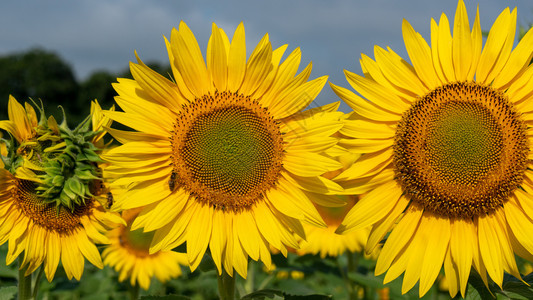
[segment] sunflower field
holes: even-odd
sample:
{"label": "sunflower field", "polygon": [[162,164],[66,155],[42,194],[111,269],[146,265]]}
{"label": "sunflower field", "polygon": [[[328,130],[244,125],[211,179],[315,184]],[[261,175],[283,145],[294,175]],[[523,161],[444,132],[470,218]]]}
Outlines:
{"label": "sunflower field", "polygon": [[[163,41],[170,66],[167,73],[154,69],[135,53],[136,62],[130,62],[129,74],[108,82],[116,94],[112,105],[104,106],[97,100],[87,102],[88,116],[73,123],[66,112],[52,116],[43,100],[8,98],[6,119],[0,121],[0,251],[7,264],[0,264],[0,299],[451,299],[533,299],[533,164],[533,55],[533,29],[517,36],[517,10],[504,9],[487,32],[481,30],[479,7],[472,23],[463,0],[459,0],[453,21],[443,13],[438,21],[431,18],[431,38],[426,39],[405,19],[401,29],[408,57],[401,57],[393,49],[375,46],[373,55],[360,54],[361,75],[345,69],[346,83],[328,81],[328,75],[311,76],[313,64],[301,65],[302,50],[284,45],[274,49],[266,33],[250,52],[243,22],[230,35],[213,22],[207,49],[201,49],[193,32],[183,20]],[[331,89],[339,98],[323,106],[311,105],[322,89]],[[351,108],[346,112],[339,110],[341,101]]]}

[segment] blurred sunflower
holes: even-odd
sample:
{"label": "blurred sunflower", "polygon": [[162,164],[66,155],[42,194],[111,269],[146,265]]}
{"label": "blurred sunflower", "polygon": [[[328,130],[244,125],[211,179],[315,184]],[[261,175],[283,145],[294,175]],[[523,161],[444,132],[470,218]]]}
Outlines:
{"label": "blurred sunflower", "polygon": [[361,60],[364,77],[345,71],[346,77],[351,86],[369,101],[344,88],[332,85],[335,92],[356,111],[341,132],[354,138],[345,142],[344,146],[362,155],[352,166],[336,178],[349,192],[366,193],[347,215],[337,232],[346,232],[373,225],[366,250],[371,250],[391,231],[377,260],[376,274],[387,272],[384,282],[389,282],[404,272],[402,291],[407,292],[419,281],[419,296],[424,295],[433,284],[443,265],[451,297],[459,291],[464,295],[471,267],[475,268],[487,285],[487,274],[501,287],[504,271],[520,278],[514,254],[532,260],[533,246],[533,174],[530,163],[533,114],[532,98],[533,80],[533,66],[529,65],[533,52],[533,31],[529,31],[513,50],[516,27],[516,10],[505,9],[495,21],[483,46],[478,11],[471,31],[465,4],[459,0],[451,35],[448,18],[442,13],[439,24],[431,20],[431,48],[407,21],[403,21],[403,35],[412,66],[390,49],[375,48],[375,61],[364,55]]}
{"label": "blurred sunflower", "polygon": [[321,259],[327,256],[335,257],[341,255],[346,251],[354,252],[362,252],[365,246],[370,232],[370,227],[352,231],[346,234],[338,234],[335,232],[349,210],[353,207],[356,202],[356,196],[342,196],[343,200],[347,203],[345,206],[337,207],[323,207],[316,205],[317,209],[327,225],[326,229],[304,224],[307,239],[300,241],[300,247],[297,251],[298,255],[309,254],[320,254]]}
{"label": "blurred sunflower", "polygon": [[11,136],[11,140],[2,141],[8,146],[2,152],[2,167],[0,171],[0,243],[8,242],[7,264],[11,263],[24,251],[23,259],[20,265],[21,270],[25,270],[24,276],[28,276],[42,264],[48,281],[52,281],[60,260],[69,279],[73,277],[79,280],[82,276],[84,265],[84,257],[97,267],[102,268],[103,264],[95,243],[109,243],[108,238],[104,234],[110,228],[121,222],[121,218],[115,213],[106,212],[100,203],[105,192],[100,176],[98,165],[101,161],[97,155],[103,150],[94,144],[104,146],[101,140],[104,133],[97,127],[90,129],[91,120],[96,123],[110,125],[110,120],[102,116],[98,102],[93,103],[90,116],[73,130],[69,129],[65,120],[59,126],[53,117],[47,119],[41,107],[39,120],[33,107],[27,103],[23,106],[11,96],[8,105],[9,120],[0,121],[0,129],[6,130]]}
{"label": "blurred sunflower", "polygon": [[141,209],[137,209],[127,210],[122,212],[122,216],[128,226],[121,225],[111,231],[107,235],[111,242],[102,253],[104,260],[104,264],[113,267],[119,274],[120,283],[129,277],[131,286],[139,285],[143,289],[148,290],[152,276],[155,276],[160,282],[164,282],[181,275],[180,265],[188,264],[186,254],[170,251],[159,251],[152,254],[149,253],[149,247],[153,237],[153,232],[144,233],[141,229],[131,231],[131,225],[139,213]]}
{"label": "blurred sunflower", "polygon": [[125,112],[105,112],[108,117],[137,131],[110,130],[114,137],[123,144],[103,156],[111,164],[105,175],[116,179],[112,185],[129,189],[126,194],[116,200],[116,210],[146,206],[133,223],[132,230],[155,231],[150,253],[171,249],[185,242],[191,271],[197,268],[208,246],[220,275],[223,269],[232,277],[234,268],[241,276],[246,277],[248,257],[262,261],[268,266],[271,262],[269,245],[287,254],[287,246],[298,248],[297,240],[292,233],[305,237],[301,222],[305,221],[321,227],[326,226],[311,201],[331,202],[321,194],[343,191],[338,184],[320,176],[325,172],[340,168],[338,161],[320,153],[335,147],[337,139],[330,136],[344,126],[337,109],[338,103],[303,111],[318,94],[327,80],[326,76],[308,82],[311,70],[311,63],[300,74],[296,75],[301,56],[299,48],[295,50],[280,64],[286,45],[274,50],[266,34],[247,60],[244,25],[238,26],[230,43],[226,34],[214,24],[207,48],[207,67],[194,35],[183,21],[178,30],[172,29],[170,42],[165,39],[173,74],[172,82],[156,73],[141,62],[129,64],[134,80],[120,79],[114,86],[119,95],[115,100]]}

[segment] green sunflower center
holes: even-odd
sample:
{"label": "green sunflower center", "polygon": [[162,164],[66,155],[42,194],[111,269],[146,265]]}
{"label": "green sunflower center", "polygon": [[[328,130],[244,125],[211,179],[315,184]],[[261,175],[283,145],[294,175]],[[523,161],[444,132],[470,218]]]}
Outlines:
{"label": "green sunflower center", "polygon": [[121,236],[122,242],[127,242],[128,245],[135,250],[148,253],[155,231],[143,232],[143,228],[131,231],[129,226],[124,233],[124,237]]}
{"label": "green sunflower center", "polygon": [[453,101],[446,103],[436,110],[429,120],[427,142],[427,152],[430,166],[439,173],[442,178],[457,184],[477,184],[487,174],[497,166],[499,161],[502,147],[501,132],[497,123],[488,110],[479,104]]}
{"label": "green sunflower center", "polygon": [[281,169],[281,162],[283,150],[281,134],[277,122],[256,101],[238,94],[216,92],[213,96],[208,95],[191,103],[178,118],[172,138],[174,171],[170,176],[169,186],[172,190],[177,186],[181,186],[188,190],[199,201],[221,209],[239,210],[248,207],[261,197],[265,191],[275,183]]}
{"label": "green sunflower center", "polygon": [[460,83],[448,84],[438,88],[421,98],[404,114],[397,128],[393,157],[397,180],[413,201],[419,204],[425,209],[440,215],[450,217],[470,218],[489,213],[505,203],[512,193],[522,182],[528,161],[528,144],[525,125],[504,94],[489,87],[473,83]]}
{"label": "green sunflower center", "polygon": [[272,144],[273,140],[268,131],[262,124],[261,119],[250,110],[242,107],[229,107],[215,110],[200,117],[191,125],[188,138],[185,142],[182,151],[186,163],[192,171],[192,175],[195,179],[203,182],[212,189],[221,189],[233,193],[243,194],[249,192],[262,180],[273,161]]}
{"label": "green sunflower center", "polygon": [[82,225],[80,220],[82,216],[89,214],[94,205],[92,198],[86,199],[85,205],[77,206],[72,210],[61,206],[57,206],[53,203],[43,203],[42,198],[35,193],[35,183],[27,180],[16,180],[16,186],[12,191],[16,205],[21,209],[25,216],[29,218],[36,224],[50,231],[54,231],[61,234],[71,232]]}

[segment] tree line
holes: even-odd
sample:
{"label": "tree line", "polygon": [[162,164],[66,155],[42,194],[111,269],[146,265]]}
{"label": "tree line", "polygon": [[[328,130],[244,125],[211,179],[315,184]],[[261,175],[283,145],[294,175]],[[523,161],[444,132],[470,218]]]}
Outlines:
{"label": "tree line", "polygon": [[[63,115],[58,106],[62,106],[65,111],[69,125],[73,127],[89,114],[91,100],[97,99],[103,108],[108,108],[115,103],[113,99],[116,94],[111,84],[119,77],[132,78],[127,65],[122,71],[115,73],[105,70],[95,71],[82,81],[77,80],[69,63],[65,61],[55,52],[41,48],[33,48],[26,51],[7,54],[0,57],[0,121],[8,118],[7,106],[9,95],[13,95],[21,103],[32,100],[39,104],[39,98],[43,101],[46,113],[54,115],[58,122],[62,121]],[[150,67],[161,74],[171,74],[170,66],[164,66],[158,63],[147,63]]]}

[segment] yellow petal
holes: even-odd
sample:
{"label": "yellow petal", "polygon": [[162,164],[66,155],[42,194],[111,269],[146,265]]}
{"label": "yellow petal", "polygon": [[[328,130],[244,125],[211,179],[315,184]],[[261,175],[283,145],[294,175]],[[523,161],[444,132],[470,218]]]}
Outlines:
{"label": "yellow petal", "polygon": [[432,89],[441,84],[433,66],[431,49],[421,35],[414,30],[407,20],[404,19],[402,23],[402,28],[403,36],[409,57],[418,76],[428,89]]}
{"label": "yellow petal", "polygon": [[453,44],[452,37],[450,31],[450,25],[447,16],[443,13],[440,18],[438,34],[438,57],[440,65],[446,78],[448,82],[452,82],[456,80],[456,75],[453,67],[453,63],[452,44]]}
{"label": "yellow petal", "polygon": [[47,253],[44,267],[46,276],[48,281],[50,282],[52,281],[58,266],[60,259],[62,246],[61,245],[61,240],[55,232],[50,232],[47,239],[46,244],[46,251]]}
{"label": "yellow petal", "polygon": [[494,281],[497,284],[501,287],[503,279],[503,260],[498,233],[496,227],[499,226],[493,214],[484,216],[478,218],[478,231],[479,247],[482,259],[489,275]]}
{"label": "yellow petal", "polygon": [[522,246],[526,249],[531,253],[533,253],[533,240],[530,234],[529,230],[533,229],[533,223],[530,217],[525,214],[514,201],[515,200],[511,200],[506,203],[504,208],[506,219],[514,235]]}
{"label": "yellow petal", "polygon": [[213,214],[213,225],[212,232],[209,244],[209,248],[211,253],[211,256],[217,268],[219,276],[222,274],[222,264],[221,262],[222,258],[222,254],[226,246],[226,236],[225,221],[224,212],[219,210],[215,210]]}
{"label": "yellow petal", "polygon": [[388,148],[386,149],[372,153],[368,153],[362,156],[356,161],[347,169],[340,174],[334,179],[340,181],[350,180],[364,176],[370,176],[376,174],[382,170],[389,165],[392,160],[393,148]]}
{"label": "yellow petal", "polygon": [[428,226],[428,237],[422,241],[426,243],[428,247],[424,254],[420,277],[419,294],[421,298],[430,289],[438,275],[442,267],[445,255],[447,251],[450,238],[450,223],[447,218],[439,217],[428,217],[429,221]]}
{"label": "yellow petal", "polygon": [[116,205],[123,209],[129,209],[149,205],[154,202],[160,201],[168,196],[171,192],[167,184],[163,183],[159,180],[149,180],[147,181],[143,181],[139,183],[132,188],[128,190],[128,192],[120,196],[116,201]]}
{"label": "yellow petal", "polygon": [[[452,250],[448,249],[444,262],[444,269],[446,280],[448,284],[449,293],[451,297],[455,297],[458,291],[459,285],[458,287],[458,282],[460,281],[458,273],[456,267],[456,265],[452,262],[451,251]],[[462,294],[462,295],[464,299],[464,294]]]}
{"label": "yellow petal", "polygon": [[284,53],[287,47],[286,44],[276,49],[272,53],[272,64],[273,68],[268,74],[266,78],[262,81],[252,96],[257,99],[259,99],[260,103],[263,103],[263,97],[271,87],[278,74],[279,64]]}
{"label": "yellow petal", "polygon": [[451,225],[450,254],[457,272],[457,275],[461,293],[464,294],[468,280],[472,264],[473,254],[475,244],[473,241],[477,240],[477,230],[472,221],[460,219],[453,219]]}
{"label": "yellow petal", "polygon": [[533,30],[529,30],[522,38],[516,47],[510,55],[509,60],[505,64],[503,68],[499,74],[495,78],[493,83],[493,87],[497,89],[506,89],[515,80],[518,75],[521,75],[524,70],[529,64],[533,56],[533,52],[531,50],[533,47]]}
{"label": "yellow petal", "polygon": [[[187,103],[187,100],[183,97],[174,83],[169,80],[148,67],[137,57],[139,64],[130,63],[130,70],[137,84],[156,102],[162,106],[177,112],[181,111],[181,106]],[[137,96],[133,99],[140,97],[141,92],[137,89],[133,88],[128,91],[123,86],[128,86],[129,80],[125,79],[120,79],[118,84],[113,85],[119,94],[126,93],[132,96],[132,91]]]}
{"label": "yellow petal", "polygon": [[439,37],[440,35],[439,30],[440,32],[439,27],[435,20],[432,17],[431,22],[431,49],[433,65],[435,71],[438,77],[440,82],[447,82],[447,79],[444,73],[444,71],[439,58],[439,43],[440,45]]}
{"label": "yellow petal", "polygon": [[213,210],[210,206],[198,204],[199,207],[196,213],[191,219],[186,231],[187,239],[187,253],[191,271],[194,271],[201,261],[206,250],[210,239],[212,230]]}
{"label": "yellow petal", "polygon": [[113,120],[131,128],[142,132],[158,136],[162,139],[168,139],[170,134],[168,130],[166,130],[167,124],[162,124],[156,123],[146,118],[139,115],[130,114],[121,112],[113,111],[104,111],[104,116],[108,117]]}
{"label": "yellow petal", "polygon": [[287,85],[287,84],[291,82],[297,71],[301,60],[301,52],[299,48],[295,48],[289,55],[279,67],[275,78],[270,88],[260,100],[264,107],[270,107],[273,101],[277,101],[276,100],[279,94]]}
{"label": "yellow petal", "polygon": [[62,241],[61,260],[66,273],[68,278],[70,279],[73,277],[79,281],[82,275],[84,266],[84,260],[82,255],[77,251],[77,247],[72,247],[72,245],[76,245],[77,241],[73,238],[69,236],[63,236]]}
{"label": "yellow petal", "polygon": [[356,114],[360,115],[369,119],[379,121],[391,121],[396,122],[402,119],[400,115],[389,112],[382,109],[378,106],[364,99],[347,89],[333,84],[330,81],[330,85],[334,92],[352,108]]}
{"label": "yellow petal", "polygon": [[409,241],[419,226],[420,220],[424,211],[413,206],[409,206],[407,210],[392,232],[390,234],[381,251],[377,261],[375,272],[376,276],[382,274],[388,269],[395,258],[399,250],[403,248]]}
{"label": "yellow petal", "polygon": [[325,178],[321,176],[305,177],[299,176],[285,172],[281,172],[281,174],[286,180],[304,190],[311,192],[323,194],[335,194],[342,193],[343,189],[340,185],[333,181]]}
{"label": "yellow petal", "polygon": [[227,86],[228,90],[232,92],[236,92],[240,87],[242,83],[245,73],[246,69],[246,50],[245,31],[242,21],[236,29],[232,39],[228,55],[228,79]]}
{"label": "yellow petal", "polygon": [[146,231],[152,231],[161,228],[176,218],[187,202],[189,198],[188,192],[183,189],[179,189],[179,190],[161,201],[152,204],[146,209],[141,212],[135,220],[136,226],[144,227]]}
{"label": "yellow petal", "polygon": [[94,243],[90,242],[86,234],[82,231],[77,233],[76,237],[77,245],[80,251],[88,260],[90,262],[98,268],[103,269],[103,264],[100,254],[97,248]]}
{"label": "yellow petal", "polygon": [[367,255],[371,254],[389,231],[396,223],[398,219],[404,211],[407,206],[409,202],[405,196],[401,196],[398,200],[394,207],[386,216],[386,217],[377,222],[373,225],[372,230],[368,238],[367,243],[365,247],[365,251]]}
{"label": "yellow petal", "polygon": [[[174,57],[172,48],[173,48],[171,44],[165,36],[164,38],[166,47],[173,75],[173,80],[178,87],[179,91],[183,98],[189,100],[187,101],[191,101],[196,98],[191,92],[184,81],[182,76],[176,66],[176,63]],[[177,28],[172,28],[172,34],[177,34]]]}
{"label": "yellow petal", "polygon": [[264,238],[273,246],[278,249],[282,248],[281,247],[281,241],[280,234],[277,229],[276,223],[277,223],[271,211],[264,202],[259,202],[253,209],[254,219],[256,220],[258,229]]}
{"label": "yellow petal", "polygon": [[220,91],[225,91],[226,89],[228,77],[228,65],[227,61],[228,57],[226,50],[225,42],[220,31],[214,22],[212,25],[212,33],[208,44],[207,51],[207,66],[213,80],[215,87]]}
{"label": "yellow petal", "polygon": [[356,139],[348,140],[344,139],[339,142],[340,146],[344,147],[349,150],[353,153],[368,153],[377,152],[387,148],[391,148],[394,143],[394,139],[383,139],[379,140],[367,139]]}
{"label": "yellow petal", "polygon": [[508,7],[498,16],[490,31],[480,58],[476,75],[476,81],[485,84],[490,84],[501,70],[508,58],[513,45],[516,25],[516,10],[513,10],[513,16],[510,12]]}
{"label": "yellow petal", "polygon": [[273,101],[268,111],[278,120],[298,112],[308,106],[316,97],[320,92],[327,81],[328,76],[323,76],[300,85],[287,95],[282,95],[280,98]]}
{"label": "yellow petal", "polygon": [[340,131],[340,133],[351,137],[371,139],[388,139],[393,138],[395,134],[395,130],[388,125],[378,122],[373,122],[369,120],[359,120],[345,120],[343,128]]}
{"label": "yellow petal", "polygon": [[356,90],[364,97],[380,107],[392,113],[398,114],[402,114],[405,110],[409,109],[410,105],[402,100],[395,94],[393,90],[387,88],[370,79],[345,70],[344,72],[347,79],[351,86]]}
{"label": "yellow petal", "polygon": [[193,94],[198,98],[200,98],[208,93],[211,89],[212,84],[201,52],[195,37],[186,24],[182,21],[180,22],[179,31],[172,31],[171,36],[172,51],[176,66],[182,76],[184,81],[191,92]]}
{"label": "yellow petal", "polygon": [[390,90],[394,90],[397,95],[401,98],[401,100],[408,104],[412,103],[416,99],[416,95],[415,95],[410,91],[399,89],[384,75],[379,64],[368,56],[364,54],[361,54],[360,64],[364,74],[366,77],[371,78],[375,81],[380,85],[386,87]]}
{"label": "yellow petal", "polygon": [[393,168],[385,168],[376,174],[371,176],[359,177],[353,179],[340,182],[340,183],[345,190],[344,193],[347,194],[363,194],[377,187],[386,182],[394,180],[395,173]]}
{"label": "yellow petal", "polygon": [[256,223],[251,213],[246,212],[242,212],[234,215],[234,227],[236,227],[239,240],[242,247],[246,252],[252,259],[258,261],[260,253],[259,244],[261,241],[259,232],[257,228]]}
{"label": "yellow petal", "polygon": [[283,178],[278,178],[278,187],[289,195],[291,195],[284,201],[291,202],[301,211],[302,211],[306,219],[306,221],[316,226],[323,227],[327,227],[326,223],[325,223],[315,207],[312,203],[307,197],[300,189]]}
{"label": "yellow petal", "polygon": [[467,76],[467,81],[472,81],[476,73],[479,60],[481,55],[482,49],[482,43],[483,39],[482,34],[480,23],[479,12],[479,4],[476,11],[476,16],[472,30],[471,34],[472,42],[472,63],[471,67]]}
{"label": "yellow petal", "polygon": [[311,152],[305,152],[287,152],[284,158],[283,163],[284,168],[288,171],[296,175],[301,176],[308,177],[315,176],[319,176],[329,171],[336,170],[342,168],[342,164],[336,160],[332,159],[320,154]]}
{"label": "yellow petal", "polygon": [[249,95],[253,94],[266,78],[273,67],[272,64],[272,47],[268,39],[268,34],[266,34],[256,47],[254,51],[251,55],[247,63],[247,67],[245,75],[243,82],[239,91],[245,94]]}
{"label": "yellow petal", "polygon": [[473,54],[472,49],[473,48],[469,22],[466,8],[463,2],[459,0],[455,16],[453,33],[452,50],[453,64],[455,72],[456,80],[461,81],[466,81],[469,71],[472,66],[472,58]]}
{"label": "yellow petal", "polygon": [[392,50],[387,51],[380,47],[376,46],[374,49],[376,60],[385,77],[395,85],[404,90],[409,91],[415,95],[423,95],[428,92],[427,88],[422,84],[413,67],[406,62]]}
{"label": "yellow petal", "polygon": [[377,222],[384,218],[394,207],[399,200],[403,192],[401,188],[397,186],[397,182],[393,181],[384,184],[368,193],[362,197],[348,213],[337,230],[338,233],[361,229]]}
{"label": "yellow petal", "polygon": [[33,132],[30,121],[23,106],[12,96],[10,94],[8,104],[8,115],[9,119],[15,126],[15,132],[9,131],[12,133],[19,143],[32,137],[33,136],[32,132]]}

